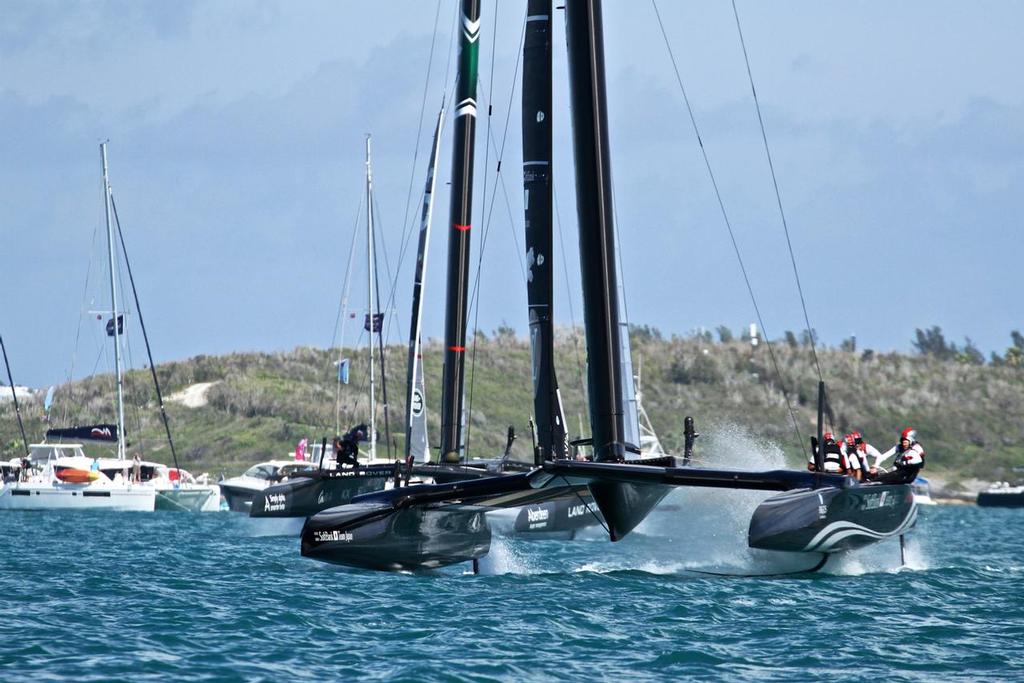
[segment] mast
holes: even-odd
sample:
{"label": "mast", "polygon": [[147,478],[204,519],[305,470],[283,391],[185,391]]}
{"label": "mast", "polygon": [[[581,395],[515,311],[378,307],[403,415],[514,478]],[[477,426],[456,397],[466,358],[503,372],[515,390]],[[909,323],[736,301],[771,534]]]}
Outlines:
{"label": "mast", "polygon": [[612,203],[604,69],[603,30],[599,0],[575,0],[566,4],[567,39],[569,60],[581,269],[583,282],[590,417],[595,461],[603,462],[622,462],[625,456],[623,410],[621,391],[621,348],[614,229]]}
{"label": "mast", "polygon": [[3,357],[12,394],[13,402],[21,435],[23,440],[23,445],[25,452],[26,458],[30,456],[30,453],[24,428],[15,386],[6,352],[6,348],[3,342],[2,336],[0,336],[0,350],[2,350]]}
{"label": "mast", "polygon": [[367,216],[368,302],[369,336],[368,350],[369,360],[369,409],[370,417],[368,438],[369,444],[369,457],[372,462],[376,457],[375,401],[374,356],[373,331],[375,323],[375,281],[373,215],[372,188],[371,136],[366,134],[366,182]]}
{"label": "mast", "polygon": [[120,348],[121,327],[118,323],[117,290],[115,267],[115,254],[111,216],[111,194],[108,174],[107,151],[107,143],[103,141],[100,145],[103,169],[103,185],[105,216],[107,232],[110,277],[111,305],[113,326],[116,388],[117,400],[117,422],[118,432],[117,451],[119,459],[125,459],[125,442],[123,388]]}
{"label": "mast", "polygon": [[552,128],[551,113],[552,95],[551,0],[529,0],[523,50],[522,124],[525,224],[525,242],[528,272],[527,285],[537,445],[540,460],[566,457],[566,430],[559,398],[554,363],[553,335],[552,210]]}
{"label": "mast", "polygon": [[416,264],[415,268],[409,343],[406,406],[406,454],[421,462],[428,458],[424,384],[421,354],[421,320],[423,303],[422,292],[427,260],[432,214],[433,195],[436,184],[435,168],[440,145],[440,136],[445,111],[443,103],[436,123],[424,194]]}
{"label": "mast", "polygon": [[469,261],[476,112],[476,97],[479,39],[480,33],[479,0],[462,0],[459,64],[456,89],[456,103],[451,191],[445,336],[445,356],[442,387],[441,444],[441,461],[450,463],[459,462],[462,437],[462,423]]}

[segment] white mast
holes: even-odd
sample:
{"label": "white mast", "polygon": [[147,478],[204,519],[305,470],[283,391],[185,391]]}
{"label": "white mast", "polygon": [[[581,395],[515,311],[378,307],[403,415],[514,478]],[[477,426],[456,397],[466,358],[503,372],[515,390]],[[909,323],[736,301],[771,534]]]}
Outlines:
{"label": "white mast", "polygon": [[366,134],[366,193],[367,199],[368,271],[369,351],[369,397],[370,417],[368,438],[369,442],[369,457],[371,461],[376,459],[375,401],[374,356],[374,328],[375,318],[374,314],[375,284],[373,213],[372,190],[371,136]]}
{"label": "white mast", "polygon": [[106,142],[100,144],[103,168],[103,187],[110,273],[111,305],[113,326],[116,388],[117,392],[117,405],[118,409],[117,422],[118,434],[117,447],[118,459],[125,459],[125,442],[123,388],[120,352],[120,343],[121,331],[118,324],[117,286],[115,270],[115,253],[112,229],[111,214],[111,194],[108,173]]}

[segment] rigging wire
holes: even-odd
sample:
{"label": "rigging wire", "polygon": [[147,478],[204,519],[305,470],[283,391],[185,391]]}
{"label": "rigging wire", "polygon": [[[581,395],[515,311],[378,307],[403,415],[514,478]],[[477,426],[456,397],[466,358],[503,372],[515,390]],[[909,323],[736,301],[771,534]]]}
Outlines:
{"label": "rigging wire", "polygon": [[93,267],[93,259],[96,249],[96,244],[100,221],[98,217],[93,230],[92,245],[89,251],[89,260],[86,275],[75,338],[75,342],[72,354],[70,367],[67,373],[68,394],[62,407],[61,424],[67,425],[69,408],[73,403],[73,396],[72,385],[79,346],[84,315],[86,311],[86,303],[88,299],[90,277]]}
{"label": "rigging wire", "polygon": [[785,212],[782,201],[773,161],[768,142],[762,113],[755,87],[747,49],[743,34],[735,0],[732,0],[732,6],[752,94],[756,110],[765,152],[770,170],[774,191],[797,287],[802,307],[808,338],[820,382],[824,380],[816,348],[815,335],[810,323],[807,308],[795,257]]}
{"label": "rigging wire", "polygon": [[[406,228],[411,229],[410,210],[419,152],[428,91],[437,37],[437,31],[441,10],[442,0],[438,0],[435,14],[434,23],[431,35],[431,44],[427,64],[417,128],[416,139],[413,158],[411,166],[403,224]],[[406,238],[403,231],[403,244]]]}
{"label": "rigging wire", "polygon": [[651,0],[663,39],[673,67],[677,83],[681,92],[703,159],[711,183],[738,262],[757,318],[765,337],[765,341],[771,360],[779,379],[786,406],[791,418],[799,449],[803,451],[803,439],[800,433],[799,424],[791,403],[774,349],[774,344],[771,342],[751,283],[716,179],[714,175],[704,143],[673,52],[658,8],[656,0]]}
{"label": "rigging wire", "polygon": [[[139,318],[140,327],[142,331],[158,401],[161,417],[165,428],[175,467],[179,472],[180,478],[180,470],[166,412],[163,398],[150,347],[139,300],[128,256],[119,218],[113,196],[111,194],[111,204],[121,246],[125,265],[129,278],[135,304],[135,311]],[[138,427],[141,434],[141,419]],[[136,403],[136,413],[138,408]]]}
{"label": "rigging wire", "polygon": [[[385,332],[384,320],[382,319],[377,335],[378,346],[380,355],[380,372],[382,388],[382,403],[385,426],[385,439],[387,447],[388,458],[392,458],[392,449],[389,419],[389,406],[387,394],[387,386],[385,350],[384,340]],[[386,316],[380,309],[379,268],[376,267],[376,259],[379,252],[377,248],[377,222],[375,219],[370,227],[371,232],[370,237],[373,243],[374,265],[374,273],[376,301],[370,303],[376,307],[376,313]],[[372,348],[373,342],[373,329],[375,321],[375,312],[371,307],[370,316],[370,322],[369,343]],[[376,212],[376,204],[375,200],[371,194],[371,201],[373,201]],[[375,411],[376,406],[370,406],[370,411]],[[370,439],[375,439],[377,435],[370,435]],[[385,263],[388,263],[385,249]]]}
{"label": "rigging wire", "polygon": [[584,378],[585,372],[580,350],[578,329],[576,324],[572,294],[573,290],[570,279],[560,212],[557,189],[553,183],[553,194],[556,221],[567,294],[566,299],[569,307],[573,342],[576,360],[578,377],[581,389],[581,395],[584,406],[588,403],[586,382]]}
{"label": "rigging wire", "polygon": [[[337,341],[338,353],[337,363],[339,368],[336,372],[335,434],[340,436],[341,410],[341,389],[340,366],[344,344],[345,326],[349,317],[348,310],[348,303],[350,284],[350,279],[355,252],[355,244],[359,229],[359,219],[362,208],[362,196],[360,195],[355,218],[353,225],[348,261],[346,266],[342,296],[340,300],[331,342],[329,349],[334,348]],[[339,323],[340,325],[340,339],[339,336]]]}

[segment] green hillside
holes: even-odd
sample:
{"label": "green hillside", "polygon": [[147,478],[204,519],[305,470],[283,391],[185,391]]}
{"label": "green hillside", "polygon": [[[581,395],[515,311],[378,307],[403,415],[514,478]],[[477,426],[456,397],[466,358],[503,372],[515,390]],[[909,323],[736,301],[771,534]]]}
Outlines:
{"label": "green hillside", "polygon": [[[956,356],[889,354],[818,348],[828,387],[835,431],[859,430],[880,449],[889,447],[902,427],[914,425],[927,449],[929,471],[952,479],[1013,479],[1012,467],[1024,465],[1024,371],[1017,364],[968,362]],[[237,353],[218,357],[202,356],[157,367],[166,397],[199,383],[212,383],[205,393],[206,405],[192,408],[171,400],[167,408],[181,465],[195,472],[234,473],[259,460],[286,456],[303,436],[315,441],[334,434],[336,417],[335,351],[302,347],[286,353]],[[784,377],[780,383],[764,344],[754,347],[746,341],[713,342],[710,335],[665,339],[655,330],[640,328],[632,332],[634,357],[642,363],[643,403],[664,445],[672,452],[680,451],[684,416],[693,415],[702,434],[735,427],[781,446],[794,466],[804,458],[781,388],[785,384],[804,442],[814,432],[816,373],[810,351],[803,344],[779,342],[773,345]],[[513,453],[529,459],[531,396],[528,344],[505,331],[489,338],[478,334],[475,365],[467,351],[467,366],[468,446],[471,455],[488,456],[502,451],[507,425],[514,425],[519,438]],[[141,450],[146,457],[171,462],[148,370],[134,370],[126,378],[126,415],[132,450]],[[112,376],[100,375],[58,388],[50,420],[55,426],[114,420]],[[562,330],[557,346],[559,375],[568,422],[574,437],[585,414],[581,382],[585,342]],[[403,441],[405,349],[390,347],[387,358],[390,427],[397,453]],[[341,354],[352,359],[351,384],[340,388],[341,428],[365,420],[365,360],[351,349]],[[432,444],[438,432],[441,346],[431,341],[424,350]],[[20,453],[20,440],[10,401],[0,404],[0,441],[5,459]],[[41,402],[29,401],[22,407],[30,440],[39,440],[45,431]],[[378,425],[383,435],[384,408],[378,408]],[[714,453],[701,453],[713,462]]]}

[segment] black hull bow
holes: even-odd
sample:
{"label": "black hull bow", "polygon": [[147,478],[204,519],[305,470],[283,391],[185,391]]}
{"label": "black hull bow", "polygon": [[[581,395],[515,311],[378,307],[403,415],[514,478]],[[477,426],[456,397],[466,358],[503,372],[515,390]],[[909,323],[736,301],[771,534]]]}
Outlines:
{"label": "black hull bow", "polygon": [[886,485],[869,484],[841,489],[829,488],[791,491],[765,500],[755,511],[749,526],[748,543],[751,548],[782,551],[831,553],[856,549],[909,531],[916,522],[917,510],[910,485]]}
{"label": "black hull bow", "polygon": [[320,513],[307,520],[302,532],[301,552],[303,556],[330,563],[366,569],[388,571],[433,569],[480,558],[489,552],[491,534],[483,512],[410,507],[398,510],[385,503],[362,503],[342,506]]}

